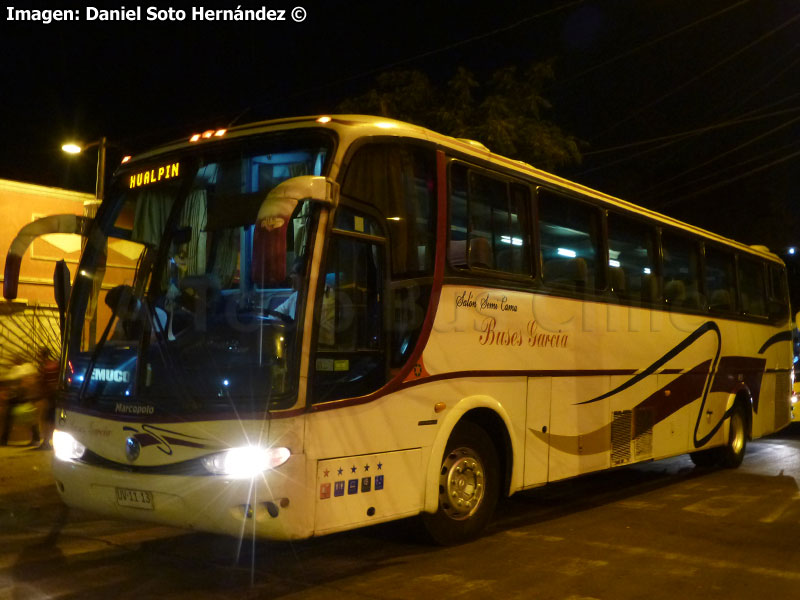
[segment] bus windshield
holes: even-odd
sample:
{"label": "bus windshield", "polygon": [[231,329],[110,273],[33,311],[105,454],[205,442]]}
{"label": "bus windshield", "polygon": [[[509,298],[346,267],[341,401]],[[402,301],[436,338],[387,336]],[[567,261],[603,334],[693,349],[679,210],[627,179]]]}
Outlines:
{"label": "bus windshield", "polygon": [[334,139],[318,132],[294,132],[290,135],[274,134],[228,150],[221,143],[135,165],[119,173],[96,218],[96,226],[84,249],[69,307],[66,382],[69,403],[112,414],[170,416],[229,413],[233,415],[251,414],[292,404],[296,395],[298,344],[310,244],[317,213],[311,201],[268,207],[269,218],[261,218],[269,191],[284,180],[303,175],[326,175]]}

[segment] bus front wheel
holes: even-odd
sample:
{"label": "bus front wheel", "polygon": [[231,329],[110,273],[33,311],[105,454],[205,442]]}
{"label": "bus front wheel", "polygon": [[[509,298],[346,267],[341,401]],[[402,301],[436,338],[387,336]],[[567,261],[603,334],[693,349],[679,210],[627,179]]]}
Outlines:
{"label": "bus front wheel", "polygon": [[499,459],[494,445],[485,430],[471,422],[462,422],[454,430],[447,443],[439,473],[439,503],[436,513],[422,515],[425,528],[432,541],[444,545],[459,544],[478,537],[491,519],[500,491]]}

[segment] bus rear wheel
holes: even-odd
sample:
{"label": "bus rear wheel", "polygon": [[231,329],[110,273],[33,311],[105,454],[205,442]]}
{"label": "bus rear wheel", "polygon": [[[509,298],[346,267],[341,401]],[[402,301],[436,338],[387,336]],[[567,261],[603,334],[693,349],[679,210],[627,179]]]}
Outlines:
{"label": "bus rear wheel", "polygon": [[736,468],[741,465],[745,454],[747,443],[747,420],[745,414],[744,406],[741,402],[737,402],[734,406],[729,417],[729,426],[727,443],[720,448],[719,465],[725,468]]}
{"label": "bus rear wheel", "polygon": [[423,515],[423,523],[429,537],[438,544],[445,545],[459,544],[478,537],[489,523],[499,496],[500,484],[499,459],[494,445],[488,435],[481,427],[469,422],[462,422],[455,428],[448,441],[442,460],[439,476],[439,503],[436,513]]}
{"label": "bus rear wheel", "polygon": [[691,459],[696,466],[705,467],[738,468],[741,464],[745,454],[748,434],[747,429],[747,421],[744,404],[739,400],[734,406],[729,414],[728,435],[725,445],[707,450],[698,451],[690,454]]}

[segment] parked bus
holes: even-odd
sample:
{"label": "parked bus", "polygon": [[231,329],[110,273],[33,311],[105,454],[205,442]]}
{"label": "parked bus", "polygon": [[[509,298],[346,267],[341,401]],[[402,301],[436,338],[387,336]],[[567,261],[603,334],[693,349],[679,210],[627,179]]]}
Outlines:
{"label": "parked bus", "polygon": [[[71,222],[87,236],[67,307],[53,473],[65,503],[95,512],[225,534],[284,539],[306,538],[416,515],[439,543],[458,543],[481,534],[501,496],[590,472],[689,453],[697,465],[739,466],[748,440],[779,430],[790,422],[792,343],[786,272],[782,260],[762,247],[748,247],[492,153],[481,145],[387,119],[348,115],[287,119],[206,132],[138,156],[121,166],[92,224]],[[137,259],[135,277],[113,287],[103,279],[116,251]],[[7,259],[6,292],[11,295],[20,244]]]}

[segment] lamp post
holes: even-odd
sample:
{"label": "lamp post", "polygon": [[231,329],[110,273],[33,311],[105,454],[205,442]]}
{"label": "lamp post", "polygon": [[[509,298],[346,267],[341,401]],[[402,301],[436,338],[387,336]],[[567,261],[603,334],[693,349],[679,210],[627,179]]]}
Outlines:
{"label": "lamp post", "polygon": [[105,168],[106,157],[107,139],[104,135],[99,140],[83,145],[73,142],[62,145],[62,150],[70,154],[77,154],[96,146],[98,147],[96,184],[96,192],[95,197],[97,201],[102,201],[104,194]]}

